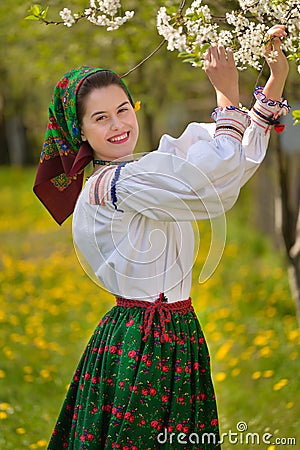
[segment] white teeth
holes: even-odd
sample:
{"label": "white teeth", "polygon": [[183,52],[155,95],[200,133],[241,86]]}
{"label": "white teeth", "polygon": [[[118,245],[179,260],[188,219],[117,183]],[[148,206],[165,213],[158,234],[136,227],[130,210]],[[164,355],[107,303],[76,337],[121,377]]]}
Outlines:
{"label": "white teeth", "polygon": [[128,134],[126,133],[122,135],[117,137],[113,138],[110,139],[111,142],[115,142],[120,141],[128,137],[127,136]]}

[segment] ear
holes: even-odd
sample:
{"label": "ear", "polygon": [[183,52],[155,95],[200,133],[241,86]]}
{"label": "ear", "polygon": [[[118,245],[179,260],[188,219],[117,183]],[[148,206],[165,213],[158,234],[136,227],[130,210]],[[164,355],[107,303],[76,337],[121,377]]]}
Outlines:
{"label": "ear", "polygon": [[81,132],[81,138],[83,142],[87,141],[87,139],[82,129]]}

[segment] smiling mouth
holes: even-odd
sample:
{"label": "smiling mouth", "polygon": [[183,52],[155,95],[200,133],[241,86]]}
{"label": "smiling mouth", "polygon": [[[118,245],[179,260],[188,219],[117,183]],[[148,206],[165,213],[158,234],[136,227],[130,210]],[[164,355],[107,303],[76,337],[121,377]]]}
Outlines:
{"label": "smiling mouth", "polygon": [[127,141],[129,137],[129,132],[127,132],[120,134],[108,139],[108,140],[110,143],[119,144]]}

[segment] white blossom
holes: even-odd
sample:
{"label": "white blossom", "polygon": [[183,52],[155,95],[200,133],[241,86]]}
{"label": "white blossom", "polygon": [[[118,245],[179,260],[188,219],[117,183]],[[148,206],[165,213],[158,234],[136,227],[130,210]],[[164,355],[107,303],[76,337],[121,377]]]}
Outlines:
{"label": "white blossom", "polygon": [[[186,9],[179,14],[174,12],[174,8],[161,7],[157,13],[157,32],[166,39],[168,51],[177,51],[184,57],[188,56],[188,60],[195,66],[202,66],[203,55],[208,45],[217,42],[232,48],[238,68],[242,70],[249,66],[259,70],[263,59],[266,31],[273,25],[277,23],[286,25],[287,36],[282,42],[282,47],[285,52],[292,55],[298,65],[300,58],[299,46],[300,38],[300,11],[299,0],[237,0],[235,9],[228,9],[221,21],[215,17],[204,0],[194,0]],[[120,0],[89,0],[89,5],[82,13],[73,13],[68,7],[59,12],[63,22],[69,28],[80,19],[84,18],[93,24],[103,27],[108,31],[116,30],[134,16],[134,11],[123,11]],[[271,51],[269,57],[273,62],[276,58],[276,52]]]}
{"label": "white blossom", "polygon": [[[120,15],[121,11],[121,4],[120,0],[90,0],[90,7],[85,9],[82,16],[92,23],[96,25],[106,27],[107,31],[111,31],[117,29],[122,25],[133,17],[135,11],[125,11],[123,16]],[[77,13],[72,15],[71,10],[64,8],[60,13],[65,25],[69,27],[81,16]]]}
{"label": "white blossom", "polygon": [[71,10],[67,9],[69,8],[64,8],[61,12],[60,10],[60,15],[64,22],[64,25],[68,26],[66,27],[71,27],[75,22],[75,20],[71,13]]}
{"label": "white blossom", "polygon": [[276,62],[276,60],[278,56],[278,51],[274,50],[270,50],[267,56],[267,58],[270,63],[275,62]]}
{"label": "white blossom", "polygon": [[[207,5],[200,0],[196,0],[179,16],[176,12],[169,13],[168,8],[164,7],[160,8],[157,15],[157,30],[168,42],[168,50],[182,52],[182,56],[190,55],[189,61],[195,66],[201,66],[204,53],[207,45],[216,42],[232,47],[238,68],[242,70],[250,66],[260,71],[264,54],[265,38],[268,28],[277,23],[286,25],[287,36],[282,43],[282,48],[288,53],[299,54],[300,30],[300,11],[299,0],[242,0],[238,0],[239,6],[234,10],[227,11],[223,21],[216,20]],[[270,61],[275,61],[278,54],[272,49],[268,57]]]}

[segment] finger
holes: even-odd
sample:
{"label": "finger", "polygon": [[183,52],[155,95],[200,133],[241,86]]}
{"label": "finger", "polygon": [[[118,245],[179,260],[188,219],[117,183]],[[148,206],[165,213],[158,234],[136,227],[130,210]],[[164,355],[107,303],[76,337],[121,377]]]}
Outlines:
{"label": "finger", "polygon": [[234,55],[232,50],[231,48],[227,48],[227,59],[230,64],[234,64],[235,65]]}
{"label": "finger", "polygon": [[204,54],[203,57],[204,61],[209,62],[210,62],[211,58],[211,55],[210,46]]}
{"label": "finger", "polygon": [[270,33],[272,33],[274,31],[282,30],[282,31],[286,29],[286,27],[287,26],[278,24],[276,25],[271,27],[268,31]]}
{"label": "finger", "polygon": [[223,61],[227,60],[227,52],[224,46],[223,45],[219,45],[218,48],[218,57],[221,62],[225,62]]}
{"label": "finger", "polygon": [[203,57],[203,66],[205,71],[207,72],[209,70],[211,63],[211,48],[210,46],[204,54]]}
{"label": "finger", "polygon": [[271,46],[274,50],[278,50],[277,51],[281,49],[281,42],[280,38],[276,37],[274,37],[272,41],[272,46]]}
{"label": "finger", "polygon": [[286,30],[285,32],[286,28],[284,25],[276,25],[274,26],[268,30],[267,34],[268,34],[270,38],[276,37],[286,37],[287,35]]}
{"label": "finger", "polygon": [[218,63],[219,57],[218,52],[218,48],[216,44],[212,44],[212,46],[210,48],[210,63],[214,65]]}

